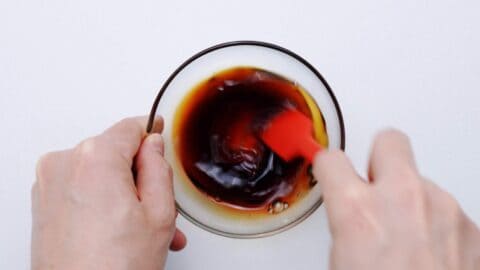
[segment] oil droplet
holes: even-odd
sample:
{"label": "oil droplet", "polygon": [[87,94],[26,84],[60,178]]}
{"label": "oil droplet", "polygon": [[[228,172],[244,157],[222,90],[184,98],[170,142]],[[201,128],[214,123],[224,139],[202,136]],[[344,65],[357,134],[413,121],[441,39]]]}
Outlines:
{"label": "oil droplet", "polygon": [[271,214],[276,214],[280,213],[289,207],[288,203],[287,203],[280,201],[274,201],[269,207],[268,212]]}

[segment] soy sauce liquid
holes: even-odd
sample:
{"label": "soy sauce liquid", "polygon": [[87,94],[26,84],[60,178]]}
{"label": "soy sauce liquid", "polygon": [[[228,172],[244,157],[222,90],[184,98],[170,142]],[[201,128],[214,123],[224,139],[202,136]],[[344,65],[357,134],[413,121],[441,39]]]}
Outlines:
{"label": "soy sauce liquid", "polygon": [[186,97],[177,110],[174,125],[175,148],[184,170],[193,185],[211,199],[228,207],[246,211],[251,210],[272,211],[274,203],[283,202],[285,207],[293,203],[304,195],[312,185],[312,177],[308,170],[309,164],[300,159],[285,163],[265,145],[261,141],[258,136],[259,132],[273,115],[287,108],[295,108],[312,119],[312,113],[301,89],[294,83],[280,76],[267,71],[254,68],[239,67],[220,72],[197,86]]}

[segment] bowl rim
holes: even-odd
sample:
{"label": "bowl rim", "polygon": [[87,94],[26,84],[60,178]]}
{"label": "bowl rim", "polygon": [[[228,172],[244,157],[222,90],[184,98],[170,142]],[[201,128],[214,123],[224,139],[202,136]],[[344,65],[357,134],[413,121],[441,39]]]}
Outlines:
{"label": "bowl rim", "polygon": [[[333,91],[327,82],[321,74],[315,67],[302,57],[288,49],[272,43],[262,41],[246,40],[239,40],[221,43],[209,47],[195,54],[182,63],[166,80],[160,89],[155,99],[150,112],[146,130],[148,134],[152,129],[158,105],[162,96],[176,76],[187,66],[197,59],[211,52],[229,47],[238,46],[257,46],[275,50],[288,55],[300,62],[310,70],[322,83],[325,87],[335,107],[336,113],[338,117],[340,130],[340,150],[345,151],[345,131],[343,115],[339,104]],[[307,211],[299,218],[276,229],[270,231],[252,234],[240,234],[222,231],[206,225],[197,220],[182,209],[176,200],[175,203],[178,213],[197,226],[205,230],[218,235],[231,238],[248,239],[266,237],[282,232],[291,228],[300,223],[310,216],[323,202],[323,197],[319,197],[321,198]]]}

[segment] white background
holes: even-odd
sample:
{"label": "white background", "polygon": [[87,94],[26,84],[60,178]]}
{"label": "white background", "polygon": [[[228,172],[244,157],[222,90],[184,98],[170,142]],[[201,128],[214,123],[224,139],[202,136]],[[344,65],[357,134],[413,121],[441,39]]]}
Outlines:
{"label": "white background", "polygon": [[[35,161],[41,153],[51,150],[70,147],[86,137],[97,133],[123,117],[147,113],[160,86],[177,65],[194,53],[213,44],[230,40],[253,39],[273,42],[291,49],[308,59],[323,74],[334,90],[343,110],[347,132],[347,152],[357,168],[363,172],[367,163],[367,155],[373,135],[383,127],[394,126],[405,131],[411,136],[421,171],[455,196],[472,219],[480,224],[480,145],[480,2],[455,0],[353,1],[260,1],[256,0],[230,1],[141,1],[0,0],[0,183],[0,269],[25,269],[29,268],[30,208],[30,187],[34,179]],[[320,209],[306,221],[291,230],[273,237],[257,240],[235,240],[219,237],[201,230],[180,218],[177,225],[190,237],[186,251],[170,255],[167,269],[327,269],[329,238],[324,210]]]}

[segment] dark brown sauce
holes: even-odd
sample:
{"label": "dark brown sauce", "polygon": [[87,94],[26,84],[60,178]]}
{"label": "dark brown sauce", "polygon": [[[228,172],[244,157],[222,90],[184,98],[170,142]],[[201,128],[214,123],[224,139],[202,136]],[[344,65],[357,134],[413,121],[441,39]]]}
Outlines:
{"label": "dark brown sauce", "polygon": [[234,208],[246,210],[271,209],[273,202],[281,201],[290,204],[294,203],[310,187],[312,178],[308,171],[308,164],[300,159],[288,163],[283,161],[260,141],[257,135],[272,115],[286,108],[295,108],[311,118],[312,113],[299,87],[285,78],[264,70],[239,67],[220,72],[194,88],[177,110],[174,128],[174,134],[176,150],[185,172],[196,188],[217,202]]}

